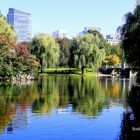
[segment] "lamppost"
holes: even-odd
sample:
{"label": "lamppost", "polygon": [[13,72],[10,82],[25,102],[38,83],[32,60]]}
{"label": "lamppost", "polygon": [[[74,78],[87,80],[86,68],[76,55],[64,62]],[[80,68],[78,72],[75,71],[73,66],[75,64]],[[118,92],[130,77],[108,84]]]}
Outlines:
{"label": "lamppost", "polygon": [[107,70],[107,62],[109,61],[105,60],[105,67]]}
{"label": "lamppost", "polygon": [[125,69],[125,59],[124,52],[123,50],[122,61],[122,69]]}

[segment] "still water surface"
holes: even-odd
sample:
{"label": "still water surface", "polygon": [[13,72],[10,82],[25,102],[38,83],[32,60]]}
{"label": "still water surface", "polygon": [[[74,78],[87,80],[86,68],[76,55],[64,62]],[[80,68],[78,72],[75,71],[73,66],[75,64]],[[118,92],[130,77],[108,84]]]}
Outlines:
{"label": "still water surface", "polygon": [[66,76],[62,75],[58,75],[56,76],[43,76],[39,78],[39,80],[29,85],[0,84],[0,139],[5,140],[71,140],[110,140],[119,139],[121,132],[121,126],[123,114],[126,108],[126,96],[130,89],[132,84],[132,80],[115,78],[97,77]]}

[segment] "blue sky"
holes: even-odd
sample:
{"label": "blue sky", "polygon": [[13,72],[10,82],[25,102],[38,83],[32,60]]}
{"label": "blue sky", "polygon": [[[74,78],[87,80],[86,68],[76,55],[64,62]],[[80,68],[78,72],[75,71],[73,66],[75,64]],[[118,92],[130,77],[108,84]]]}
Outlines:
{"label": "blue sky", "polygon": [[69,36],[74,36],[78,33],[82,31],[85,26],[94,26],[101,27],[103,35],[111,34],[115,34],[116,32],[117,27],[123,23],[123,18],[124,14],[130,11],[133,11],[135,6],[135,0],[0,0],[0,10],[2,14],[6,16],[8,12],[8,8],[14,8],[23,11],[25,11],[32,14],[32,35],[36,34],[37,33],[50,33],[58,29],[62,29],[67,30]]}

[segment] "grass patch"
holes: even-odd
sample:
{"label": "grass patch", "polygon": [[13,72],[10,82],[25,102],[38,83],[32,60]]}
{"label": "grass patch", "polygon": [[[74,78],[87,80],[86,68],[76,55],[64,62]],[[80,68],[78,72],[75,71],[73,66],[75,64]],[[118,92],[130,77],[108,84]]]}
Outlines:
{"label": "grass patch", "polygon": [[[82,74],[81,69],[75,68],[48,68],[44,70],[44,73],[51,74]],[[86,68],[84,70],[84,75],[88,75],[95,74],[95,71],[92,70],[94,69]]]}

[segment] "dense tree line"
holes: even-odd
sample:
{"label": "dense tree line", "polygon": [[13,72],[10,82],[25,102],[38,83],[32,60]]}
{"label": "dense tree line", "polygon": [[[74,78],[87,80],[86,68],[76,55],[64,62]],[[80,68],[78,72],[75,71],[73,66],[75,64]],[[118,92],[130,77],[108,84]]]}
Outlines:
{"label": "dense tree line", "polygon": [[41,71],[43,72],[44,67],[45,68],[54,67],[58,67],[59,59],[59,48],[58,44],[52,36],[44,34],[39,34],[35,35],[31,43],[30,47],[31,53],[35,55],[37,59],[38,59],[41,66]]}
{"label": "dense tree line", "polygon": [[[130,65],[136,67],[140,67],[140,55],[139,57],[140,51],[140,5],[137,5],[137,6],[134,10],[133,12],[130,12],[125,15],[125,23],[121,26],[118,28],[119,34],[120,32],[121,41],[121,45],[123,49],[125,61]],[[140,84],[140,70],[137,75],[137,80]]]}
{"label": "dense tree line", "polygon": [[121,38],[122,42],[122,47],[124,51],[125,58],[128,64],[132,65],[133,66],[140,66],[140,56],[139,58],[140,50],[140,7],[139,5],[135,8],[134,12],[130,12],[125,15],[125,22],[121,27],[120,26],[118,30],[120,33]]}
{"label": "dense tree line", "polygon": [[30,73],[34,74],[36,70],[37,71],[43,72],[45,69],[50,68],[67,67],[80,68],[83,66],[88,68],[92,68],[96,70],[101,66],[106,64],[111,65],[117,65],[120,63],[121,55],[121,50],[119,46],[112,46],[104,39],[103,35],[96,31],[90,30],[86,33],[82,35],[76,37],[72,39],[64,38],[55,38],[51,35],[45,34],[39,33],[41,34],[36,34],[30,42],[23,42],[21,43],[17,42],[15,31],[13,29],[6,21],[3,16],[0,16],[0,78],[2,79],[6,77],[12,77],[13,75],[25,73]]}
{"label": "dense tree line", "polygon": [[97,69],[101,66],[105,64],[104,63],[106,60],[108,65],[116,65],[120,63],[121,55],[121,48],[118,46],[111,46],[98,31],[89,31],[88,33],[78,36],[72,39],[64,38],[58,38],[54,39],[51,35],[43,34],[39,34],[35,35],[31,43],[31,53],[35,55],[39,61],[41,65],[43,71],[44,68],[63,67],[71,67],[80,68],[83,66],[88,68],[92,68]]}
{"label": "dense tree line", "polygon": [[34,71],[39,65],[39,64],[36,60],[36,59],[30,52],[29,47],[29,43],[18,43],[16,38],[16,34],[12,27],[6,22],[5,18],[1,15],[0,18],[0,79],[8,79],[18,74],[27,73],[35,73]]}

